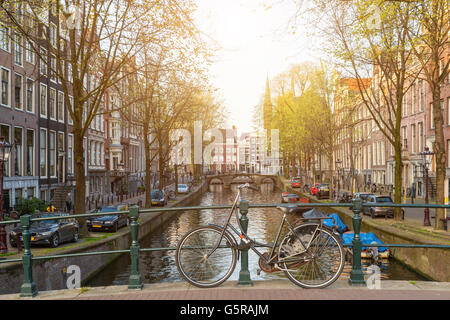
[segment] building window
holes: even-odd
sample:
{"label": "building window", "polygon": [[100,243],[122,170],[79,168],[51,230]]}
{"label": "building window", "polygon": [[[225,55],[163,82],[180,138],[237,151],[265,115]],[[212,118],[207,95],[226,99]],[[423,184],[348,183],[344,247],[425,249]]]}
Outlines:
{"label": "building window", "polygon": [[33,64],[35,63],[35,56],[33,48],[34,47],[34,43],[30,41],[27,41],[26,44],[26,53],[25,58],[28,63]]}
{"label": "building window", "polygon": [[416,136],[416,126],[417,125],[413,124],[411,126],[411,151],[412,153],[416,153],[417,152],[416,145],[417,141]]}
{"label": "building window", "polygon": [[23,131],[21,127],[15,127],[14,130],[14,175],[17,176],[22,176],[23,174],[23,142]]}
{"label": "building window", "polygon": [[54,131],[50,131],[49,136],[49,173],[50,177],[56,177],[56,134]]}
{"label": "building window", "polygon": [[423,151],[423,123],[421,122],[419,123],[418,124],[418,142],[419,140],[418,147],[418,151],[421,152]]}
{"label": "building window", "polygon": [[22,43],[22,37],[18,34],[16,33],[14,37],[14,61],[16,65],[22,66],[22,54],[23,50]]}
{"label": "building window", "polygon": [[54,82],[56,82],[57,67],[56,64],[56,58],[53,54],[51,55],[50,56],[50,71],[49,69],[50,75],[50,80]]}
{"label": "building window", "polygon": [[49,115],[50,115],[50,119],[56,120],[56,90],[52,88],[50,88],[49,103],[50,110]]}
{"label": "building window", "polygon": [[49,39],[50,43],[54,48],[56,44],[56,27],[52,22],[49,27]]}
{"label": "building window", "polygon": [[9,52],[10,48],[9,27],[1,26],[0,29],[0,48],[4,50]]}
{"label": "building window", "polygon": [[[10,143],[11,143],[10,134],[10,126],[6,125],[0,125],[0,136],[3,136],[5,140],[6,141]],[[4,161],[4,176],[9,176],[9,165],[10,161],[6,161],[5,163]]]}
{"label": "building window", "polygon": [[10,104],[10,99],[9,88],[10,84],[9,76],[10,78],[9,72],[10,71],[4,68],[1,68],[1,83],[2,81],[1,88],[2,92],[1,93],[1,104],[7,106],[11,105]]}
{"label": "building window", "polygon": [[46,85],[41,83],[40,86],[40,116],[46,118],[47,116],[47,87]]}
{"label": "building window", "polygon": [[47,175],[47,131],[44,129],[40,129],[40,176],[42,177],[46,177]]}
{"label": "building window", "polygon": [[33,176],[34,174],[34,131],[35,130],[27,129],[27,169],[26,167],[27,172],[27,176]]}
{"label": "building window", "polygon": [[[69,105],[66,107],[69,109],[74,110],[74,106],[73,105],[74,101],[73,97],[69,96]],[[68,122],[71,126],[73,123],[73,121],[69,111],[68,112]]]}
{"label": "building window", "polygon": [[425,102],[425,81],[421,80],[419,80],[420,98],[419,107],[419,111],[422,112],[424,108]]}
{"label": "building window", "polygon": [[27,79],[26,90],[26,110],[29,112],[34,113],[34,81],[31,79]]}
{"label": "building window", "polygon": [[73,174],[73,135],[69,134],[68,137],[68,172],[69,174]]}
{"label": "building window", "polygon": [[15,108],[18,109],[23,110],[23,106],[22,99],[23,101],[22,86],[23,78],[21,75],[17,74],[15,74],[14,77],[14,94]]}
{"label": "building window", "polygon": [[35,188],[33,187],[28,187],[27,190],[27,197],[28,199],[32,199],[35,195]]}
{"label": "building window", "polygon": [[40,61],[40,74],[44,76],[47,76],[47,60],[46,62],[47,56],[47,50],[43,48],[41,48],[40,51],[41,56]]}
{"label": "building window", "polygon": [[58,111],[57,109],[58,115],[58,121],[63,122],[64,122],[64,96],[63,92],[58,92]]}

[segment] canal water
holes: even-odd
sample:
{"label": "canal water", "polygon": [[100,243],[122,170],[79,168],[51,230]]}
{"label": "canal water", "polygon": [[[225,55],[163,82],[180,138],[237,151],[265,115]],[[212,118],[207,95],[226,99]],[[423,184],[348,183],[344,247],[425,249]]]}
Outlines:
{"label": "canal water", "polygon": [[[140,241],[140,248],[153,248],[176,247],[178,240],[190,230],[198,226],[211,223],[218,224],[223,224],[229,211],[225,210],[206,210],[181,212],[154,232]],[[166,251],[142,252],[140,256],[139,267],[144,283],[174,282],[182,280],[175,265],[174,250],[164,250]],[[248,233],[251,238],[263,243],[272,243],[276,235],[282,214],[274,208],[251,208],[248,214],[249,222]],[[131,270],[129,255],[124,254],[114,261],[86,285],[91,286],[127,285]],[[191,206],[231,204],[236,194],[236,189],[234,185],[229,189],[222,189],[222,185],[215,185]],[[381,279],[400,280],[427,280],[410,270],[392,258],[388,262],[380,264]],[[243,190],[242,198],[253,203],[280,203],[280,197],[281,191],[273,189],[272,185],[263,185],[263,191]],[[283,271],[269,274],[262,272],[257,275],[259,257],[250,250],[249,255],[249,267],[251,280],[264,280],[285,278]],[[348,279],[351,268],[351,264],[347,261],[340,279]],[[234,272],[228,280],[238,280],[240,268],[240,259]],[[372,263],[363,261],[363,272],[368,273],[367,269]],[[294,214],[288,218],[293,221],[297,218]],[[236,222],[233,215],[232,223],[236,226]]]}

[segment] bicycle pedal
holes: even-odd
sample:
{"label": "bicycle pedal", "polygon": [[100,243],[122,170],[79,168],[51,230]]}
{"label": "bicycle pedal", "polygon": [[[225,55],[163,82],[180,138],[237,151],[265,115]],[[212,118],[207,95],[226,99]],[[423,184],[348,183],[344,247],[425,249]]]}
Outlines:
{"label": "bicycle pedal", "polygon": [[257,269],[257,275],[259,276],[261,272],[261,269]]}

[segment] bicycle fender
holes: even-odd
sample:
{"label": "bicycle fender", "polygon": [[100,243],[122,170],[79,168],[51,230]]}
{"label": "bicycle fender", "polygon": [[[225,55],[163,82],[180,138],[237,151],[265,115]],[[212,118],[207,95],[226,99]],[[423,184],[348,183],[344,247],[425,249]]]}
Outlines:
{"label": "bicycle fender", "polygon": [[[229,230],[225,230],[225,232],[232,240],[234,242],[233,245],[235,248],[238,248],[238,244],[236,239],[233,235]],[[223,226],[215,224],[208,224],[209,226],[213,226],[218,228],[222,230],[223,230]],[[239,261],[239,254],[237,254],[237,258]]]}

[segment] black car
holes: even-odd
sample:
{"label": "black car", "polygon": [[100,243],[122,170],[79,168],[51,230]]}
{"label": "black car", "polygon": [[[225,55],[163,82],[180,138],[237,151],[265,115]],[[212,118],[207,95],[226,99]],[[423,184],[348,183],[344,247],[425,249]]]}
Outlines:
{"label": "black car", "polygon": [[328,198],[330,197],[330,185],[327,183],[323,184],[321,184],[317,187],[317,191],[316,195],[317,199]]}
{"label": "black car", "polygon": [[[380,215],[384,216],[393,217],[394,213],[394,208],[392,207],[365,207],[367,206],[363,207],[363,214],[369,215],[373,218]],[[392,204],[393,202],[390,196],[379,196],[371,195],[367,197],[366,203],[370,205],[371,204],[381,204],[385,203],[388,204]],[[402,215],[404,219],[404,211],[402,208]]]}
{"label": "black car", "polygon": [[167,198],[165,192],[162,190],[152,190],[151,193],[151,206],[163,206],[167,205]]}
{"label": "black car", "polygon": [[[32,222],[29,230],[31,234],[31,245],[49,245],[56,248],[60,243],[73,241],[74,242],[78,241],[79,231],[77,220],[73,219],[54,219]],[[10,243],[13,247],[17,247],[17,241],[23,241],[22,235],[23,229],[22,227],[18,227],[9,232],[9,239]],[[44,214],[37,217],[47,217],[68,216],[67,214]]]}
{"label": "black car", "polygon": [[[128,218],[128,214],[112,214],[110,215],[106,215],[95,217],[91,217],[86,220],[87,227],[89,231],[98,231],[105,230],[112,231],[116,232],[119,228],[128,225],[129,221]],[[116,206],[108,206],[99,208],[94,211],[94,213],[102,212],[113,212],[124,211],[128,210],[128,205],[118,205]]]}

